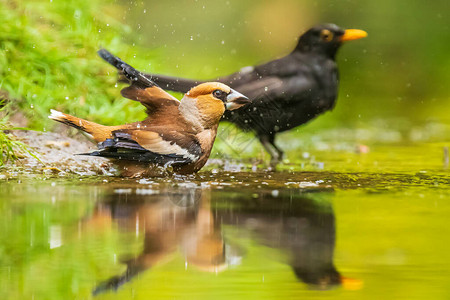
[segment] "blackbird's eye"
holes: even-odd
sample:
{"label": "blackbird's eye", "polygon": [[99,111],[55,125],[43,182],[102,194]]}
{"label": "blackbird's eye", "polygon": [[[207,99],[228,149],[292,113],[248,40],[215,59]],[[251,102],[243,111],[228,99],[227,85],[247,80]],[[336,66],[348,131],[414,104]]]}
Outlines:
{"label": "blackbird's eye", "polygon": [[333,34],[330,30],[325,29],[320,32],[320,38],[324,41],[329,42],[333,39],[334,35]]}
{"label": "blackbird's eye", "polygon": [[213,95],[214,97],[223,101],[225,101],[225,99],[227,95],[224,91],[218,89],[213,91]]}

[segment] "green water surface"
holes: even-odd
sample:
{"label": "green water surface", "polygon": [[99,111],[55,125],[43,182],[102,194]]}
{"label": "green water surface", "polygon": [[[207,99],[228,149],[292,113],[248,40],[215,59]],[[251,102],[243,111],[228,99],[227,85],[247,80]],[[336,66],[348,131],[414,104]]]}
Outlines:
{"label": "green water surface", "polygon": [[269,172],[262,170],[239,172],[203,171],[197,177],[161,179],[133,179],[81,177],[67,180],[54,177],[20,178],[3,178],[0,184],[0,299],[286,299],[321,299],[334,298],[357,299],[447,299],[450,295],[450,230],[448,224],[450,209],[449,173],[436,159],[436,165],[424,165],[416,173],[414,162],[397,172],[357,172],[358,164],[354,164],[352,172],[306,171],[287,171]]}

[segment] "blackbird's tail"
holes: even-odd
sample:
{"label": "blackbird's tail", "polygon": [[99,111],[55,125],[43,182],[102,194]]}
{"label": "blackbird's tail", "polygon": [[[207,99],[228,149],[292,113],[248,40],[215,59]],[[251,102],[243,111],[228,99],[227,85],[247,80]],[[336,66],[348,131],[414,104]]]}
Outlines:
{"label": "blackbird's tail", "polygon": [[119,58],[115,56],[111,53],[105,49],[101,49],[97,51],[98,55],[107,62],[119,70],[122,70],[125,66],[129,66],[129,65]]}
{"label": "blackbird's tail", "polygon": [[115,56],[105,49],[101,49],[96,53],[102,58],[117,69],[120,77],[125,77],[129,83],[140,88],[144,89],[150,87],[157,86],[157,83],[153,82],[150,76],[146,76],[142,73],[123,61],[119,58]]}
{"label": "blackbird's tail", "polygon": [[119,58],[115,56],[105,49],[100,49],[98,52],[99,56],[110,64],[118,69],[119,73],[119,81],[124,82],[135,82],[139,84],[144,88],[153,86],[158,85],[164,89],[173,91],[178,92],[186,93],[193,87],[197,85],[207,81],[202,81],[161,75],[149,74],[142,73],[138,71],[123,61]]}

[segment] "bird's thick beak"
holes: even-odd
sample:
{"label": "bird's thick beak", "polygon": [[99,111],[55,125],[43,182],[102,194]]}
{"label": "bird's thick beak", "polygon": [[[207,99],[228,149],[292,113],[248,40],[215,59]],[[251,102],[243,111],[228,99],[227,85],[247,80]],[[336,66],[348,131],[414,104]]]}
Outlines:
{"label": "bird's thick beak", "polygon": [[242,106],[251,102],[247,97],[240,93],[232,89],[231,92],[232,93],[229,93],[226,99],[226,109],[229,110],[233,110],[242,107]]}
{"label": "bird's thick beak", "polygon": [[343,35],[340,37],[340,41],[347,41],[354,40],[366,37],[368,35],[365,31],[357,29],[348,29],[344,31],[344,35]]}

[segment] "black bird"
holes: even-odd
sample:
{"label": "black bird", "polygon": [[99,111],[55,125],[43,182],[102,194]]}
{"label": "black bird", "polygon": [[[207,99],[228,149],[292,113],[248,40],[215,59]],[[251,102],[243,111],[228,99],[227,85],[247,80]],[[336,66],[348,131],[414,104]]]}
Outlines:
{"label": "black bird", "polygon": [[[358,39],[368,35],[365,31],[354,29],[344,30],[333,24],[324,24],[313,27],[300,36],[298,43],[294,50],[286,56],[255,67],[244,67],[239,71],[228,76],[218,78],[214,80],[224,83],[246,95],[253,101],[238,110],[224,113],[224,119],[233,123],[245,131],[254,131],[262,144],[271,156],[273,163],[282,159],[283,151],[274,142],[276,134],[294,128],[307,122],[334,107],[338,89],[338,70],[335,58],[337,51],[343,42]],[[147,74],[154,81],[163,88],[184,93],[194,86],[204,81],[172,77],[161,75]]]}

